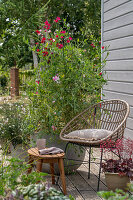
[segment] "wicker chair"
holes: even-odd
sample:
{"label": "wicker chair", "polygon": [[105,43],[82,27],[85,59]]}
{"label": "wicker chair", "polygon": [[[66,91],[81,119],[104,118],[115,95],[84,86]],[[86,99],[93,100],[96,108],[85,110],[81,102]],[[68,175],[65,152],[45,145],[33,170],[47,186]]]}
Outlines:
{"label": "wicker chair", "polygon": [[[90,178],[90,172],[91,152],[91,147],[96,147],[100,148],[100,144],[103,142],[106,142],[106,140],[110,139],[114,141],[123,137],[124,133],[124,130],[126,126],[126,122],[129,112],[129,107],[128,103],[122,100],[107,100],[94,105],[88,108],[78,115],[71,120],[62,130],[60,134],[60,137],[62,140],[67,142],[65,152],[67,149],[67,147],[69,143],[89,147],[89,167],[88,178]],[[102,131],[104,130],[108,131],[108,135],[104,134],[99,135],[99,137],[95,138],[93,133],[93,137],[90,137],[88,132],[88,136],[84,137],[79,134],[78,135],[78,130],[83,130],[85,129],[94,129],[91,131],[98,129]],[[99,169],[98,181],[97,190],[99,190],[100,177],[101,169],[101,165],[103,153],[101,150],[100,166]]]}

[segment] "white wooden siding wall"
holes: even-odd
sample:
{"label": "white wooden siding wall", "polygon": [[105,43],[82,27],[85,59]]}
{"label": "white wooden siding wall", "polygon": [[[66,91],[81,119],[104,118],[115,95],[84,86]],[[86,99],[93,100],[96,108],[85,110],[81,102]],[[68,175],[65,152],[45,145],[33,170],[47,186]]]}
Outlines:
{"label": "white wooden siding wall", "polygon": [[108,46],[109,55],[107,61],[105,69],[107,73],[108,82],[106,86],[104,86],[103,91],[105,95],[102,99],[121,99],[125,100],[129,103],[130,107],[130,112],[129,117],[127,123],[127,127],[125,131],[125,136],[133,138],[133,0],[102,0],[102,45]]}

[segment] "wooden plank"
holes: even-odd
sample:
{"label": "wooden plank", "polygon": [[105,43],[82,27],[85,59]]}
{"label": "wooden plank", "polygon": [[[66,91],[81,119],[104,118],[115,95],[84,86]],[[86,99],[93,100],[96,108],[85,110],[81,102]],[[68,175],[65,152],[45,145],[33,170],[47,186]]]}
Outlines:
{"label": "wooden plank", "polygon": [[[97,179],[98,172],[98,168],[95,164],[91,163],[91,170],[90,179],[88,179],[88,168],[87,164],[83,165],[82,164],[78,170],[78,172],[88,183],[88,185],[89,183],[91,187],[96,191],[97,189],[98,177]],[[107,188],[101,181],[100,184],[100,190],[107,190]],[[104,179],[103,174],[100,175],[102,175],[101,178],[103,182],[105,178]]]}
{"label": "wooden plank", "polygon": [[109,12],[104,13],[104,21],[107,21],[114,18],[119,17],[117,16],[123,15],[129,12],[132,12],[133,8],[133,1],[127,1],[126,3],[121,5],[122,6],[115,7],[115,8],[108,11]]}
{"label": "wooden plank", "polygon": [[[69,176],[68,174],[66,177],[67,192],[67,196],[71,195],[77,200],[83,200],[83,198],[74,185],[71,181],[70,182]],[[59,179],[59,184],[61,188],[62,186],[61,187],[61,182]]]}
{"label": "wooden plank", "polygon": [[127,26],[120,27],[116,29],[111,30],[103,33],[103,40],[105,41],[109,41],[110,40],[119,38],[129,36],[131,35],[132,37],[133,29],[133,24],[129,24],[131,25],[125,25]]}
{"label": "wooden plank", "polygon": [[[125,25],[133,23],[133,12],[132,12],[130,13],[129,13],[125,15],[119,17],[106,22],[104,22],[104,31],[108,31],[108,30],[117,28],[121,26],[125,26]],[[114,2],[116,2],[115,0]]]}
{"label": "wooden plank", "polygon": [[129,104],[130,105],[133,107],[133,95],[129,95],[116,92],[109,91],[103,90],[103,94],[106,96],[102,98],[105,99],[119,99],[127,101]]}
{"label": "wooden plank", "polygon": [[113,1],[115,0],[111,0],[109,1],[104,4],[104,12],[106,12],[111,9],[116,7],[124,3],[130,1],[128,0],[121,0]]}
{"label": "wooden plank", "polygon": [[133,132],[133,118],[128,117],[127,122],[127,127],[131,129],[132,129]]}
{"label": "wooden plank", "polygon": [[90,186],[77,172],[76,174],[72,174],[66,177],[70,178],[69,179],[78,190],[80,191],[84,190],[91,191],[93,190],[91,186],[90,188]]}
{"label": "wooden plank", "polygon": [[130,94],[133,94],[133,83],[127,83],[121,82],[109,81],[108,80],[107,85],[103,86],[103,90],[104,89],[112,91],[125,93],[128,94],[126,93]]}
{"label": "wooden plank", "polygon": [[123,49],[113,50],[109,51],[109,54],[106,60],[119,60],[124,59],[122,60],[126,59],[124,60],[129,59],[133,59],[133,48],[125,48],[127,49]]}
{"label": "wooden plank", "polygon": [[118,60],[116,61],[107,61],[106,63],[106,67],[105,65],[104,70],[109,70],[112,71],[110,70],[115,71],[119,71],[117,70],[124,71],[122,70],[128,71],[133,70],[133,60]]}
{"label": "wooden plank", "polygon": [[119,38],[114,40],[103,42],[103,46],[104,46],[108,47],[108,50],[122,49],[123,48],[133,47],[133,36],[128,36],[130,37]]}
{"label": "wooden plank", "polygon": [[132,84],[133,80],[133,71],[108,71],[106,75],[105,74],[105,78],[107,78],[107,80],[112,81],[128,82],[131,82]]}

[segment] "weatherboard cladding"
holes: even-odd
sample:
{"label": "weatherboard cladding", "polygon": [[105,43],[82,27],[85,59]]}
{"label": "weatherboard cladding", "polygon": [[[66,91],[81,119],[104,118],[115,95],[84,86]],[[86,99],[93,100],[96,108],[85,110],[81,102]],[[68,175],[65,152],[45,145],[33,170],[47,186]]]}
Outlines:
{"label": "weatherboard cladding", "polygon": [[130,112],[129,117],[127,121],[127,127],[125,131],[125,136],[133,138],[133,0],[102,0],[102,45],[103,45],[108,47],[109,54],[105,68],[106,74],[108,80],[108,84],[103,87],[103,95],[104,93],[103,99],[121,99],[125,100],[129,103],[130,107]]}

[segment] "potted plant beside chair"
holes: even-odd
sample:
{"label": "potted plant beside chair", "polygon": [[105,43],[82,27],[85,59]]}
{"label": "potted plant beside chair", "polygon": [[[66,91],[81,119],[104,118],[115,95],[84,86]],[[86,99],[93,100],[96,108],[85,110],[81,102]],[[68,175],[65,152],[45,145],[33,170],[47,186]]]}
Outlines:
{"label": "potted plant beside chair", "polygon": [[130,180],[133,180],[133,159],[132,161],[133,153],[133,140],[129,139],[126,139],[122,138],[124,139],[119,139],[115,142],[111,141],[113,140],[108,140],[106,143],[102,144],[101,145],[101,151],[102,149],[105,156],[105,159],[101,166],[103,171],[105,174],[105,178],[108,189],[111,190],[115,191],[115,189],[121,189],[126,190],[127,188],[127,184],[130,183]]}

